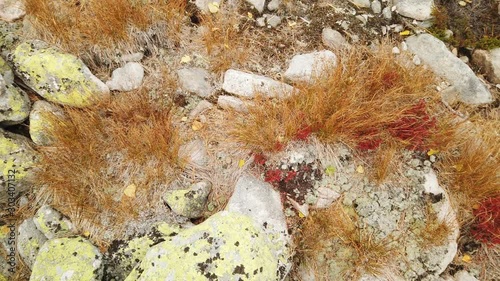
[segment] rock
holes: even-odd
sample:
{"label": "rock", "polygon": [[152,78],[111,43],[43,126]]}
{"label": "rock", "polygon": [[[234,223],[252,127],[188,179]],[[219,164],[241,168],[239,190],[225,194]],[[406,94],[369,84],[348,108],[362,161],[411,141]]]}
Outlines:
{"label": "rock", "polygon": [[188,142],[188,143],[181,146],[179,150],[178,156],[180,160],[185,162],[190,165],[198,166],[203,167],[208,164],[208,154],[205,145],[203,141],[199,139]]}
{"label": "rock", "polygon": [[234,110],[240,112],[244,112],[242,113],[248,112],[248,109],[244,102],[240,99],[236,97],[230,96],[220,96],[219,95],[217,104],[222,108],[228,110]]}
{"label": "rock", "polygon": [[337,64],[337,56],[331,51],[326,50],[324,51],[318,51],[306,54],[298,55],[294,56],[291,61],[288,68],[284,74],[284,77],[289,80],[295,82],[310,82],[322,76],[324,72],[328,72],[335,68]]}
{"label": "rock", "polygon": [[208,5],[211,3],[216,3],[220,5],[221,0],[195,0],[195,4],[200,11],[204,13],[208,13],[209,11]]}
{"label": "rock", "polygon": [[168,191],[163,197],[163,199],[168,205],[172,210],[175,213],[191,219],[201,217],[205,209],[205,206],[212,187],[211,183],[207,181],[202,181],[192,185],[189,189],[181,190],[174,190]]}
{"label": "rock", "polygon": [[281,0],[273,0],[269,1],[269,2],[267,6],[267,9],[270,11],[274,11],[278,9],[281,3]]}
{"label": "rock", "polygon": [[264,27],[266,24],[266,18],[263,16],[258,18],[257,17],[256,24],[259,27]]}
{"label": "rock", "polygon": [[59,212],[48,205],[44,205],[37,211],[33,219],[34,223],[39,230],[49,239],[71,235],[74,230],[74,227],[70,220]]}
{"label": "rock", "polygon": [[349,43],[347,41],[342,35],[341,33],[337,31],[327,27],[322,30],[322,41],[325,46],[333,50],[337,50],[347,48],[349,47]]}
{"label": "rock", "polygon": [[37,100],[33,105],[33,107],[29,117],[30,122],[29,131],[31,138],[35,144],[42,146],[47,146],[53,144],[53,139],[50,132],[52,126],[50,122],[53,122],[53,117],[59,118],[63,118],[64,114],[63,110],[59,107],[51,103],[41,100]]}
{"label": "rock", "polygon": [[125,281],[144,280],[281,280],[281,257],[277,250],[278,246],[272,243],[271,237],[262,232],[260,225],[256,225],[252,219],[241,214],[224,211],[212,216],[202,223],[171,237],[165,237],[165,241],[153,246],[147,253],[140,265],[136,267]]}
{"label": "rock", "polygon": [[106,84],[109,88],[111,90],[123,91],[124,92],[133,90],[137,89],[141,86],[144,75],[144,70],[141,64],[136,62],[129,62],[124,66],[113,71],[111,80],[107,81]]}
{"label": "rock", "polygon": [[29,281],[60,280],[84,280],[93,281],[102,280],[102,256],[98,249],[87,240],[81,237],[73,237],[71,238],[62,238],[49,240],[41,248],[34,264],[31,276]]}
{"label": "rock", "polygon": [[142,52],[135,52],[137,53],[128,54],[121,56],[121,60],[124,62],[139,62],[143,59],[144,55]]}
{"label": "rock", "polygon": [[14,21],[24,16],[25,15],[25,11],[23,2],[18,0],[0,0],[0,19],[5,21],[10,22]]}
{"label": "rock", "polygon": [[[0,255],[0,281],[4,281],[13,280],[9,277],[11,277],[13,272],[9,271],[13,267],[10,262],[5,259],[3,255]],[[12,264],[15,266],[15,263]]]}
{"label": "rock", "polygon": [[22,123],[28,116],[29,114],[31,104],[29,98],[25,92],[11,83],[6,82],[2,75],[0,75],[0,126],[8,126]]}
{"label": "rock", "polygon": [[81,60],[70,54],[66,54],[62,53],[56,49],[48,46],[45,42],[35,40],[22,43],[17,46],[10,57],[14,66],[14,70],[27,86],[31,88],[40,95],[51,102],[78,107],[84,107],[93,104],[98,100],[109,96],[109,89],[104,83],[94,76]]}
{"label": "rock", "polygon": [[481,68],[481,71],[485,73],[488,80],[492,83],[496,84],[500,83],[500,48],[497,48],[489,51],[483,50],[476,50],[473,54],[472,58],[472,62],[477,66]]}
{"label": "rock", "polygon": [[432,19],[432,9],[434,5],[434,0],[395,0],[394,3],[396,8],[396,12],[401,15],[407,17],[422,21]]}
{"label": "rock", "polygon": [[383,17],[388,20],[391,20],[392,18],[392,12],[390,7],[385,7],[384,9],[383,7],[382,13]]}
{"label": "rock", "polygon": [[406,42],[409,50],[419,57],[423,63],[427,64],[432,69],[434,73],[446,79],[459,93],[459,97],[462,102],[470,104],[478,104],[489,103],[493,101],[492,95],[481,81],[477,78],[472,70],[468,66],[455,56],[448,50],[443,42],[429,34],[421,34],[407,38]]}
{"label": "rock", "polygon": [[371,5],[370,0],[348,0],[352,3],[358,7],[363,8],[369,8]]}
{"label": "rock", "polygon": [[376,0],[371,3],[371,8],[373,12],[373,13],[378,14],[380,14],[382,10],[382,6],[380,1]]}
{"label": "rock", "polygon": [[246,0],[246,2],[250,4],[260,13],[262,13],[264,10],[265,4],[265,0]]}
{"label": "rock", "polygon": [[33,171],[35,165],[37,161],[37,153],[33,148],[30,141],[26,137],[8,132],[0,129],[0,171],[2,171],[0,178],[0,206],[11,202],[12,203],[19,195],[30,187],[34,180]]}
{"label": "rock", "polygon": [[209,72],[204,69],[200,68],[184,68],[178,70],[177,73],[179,78],[179,82],[182,89],[195,94],[203,98],[207,98],[211,96],[213,92],[213,88],[209,82],[209,78],[210,76]]}
{"label": "rock", "polygon": [[113,245],[111,246],[114,250],[109,254],[108,262],[106,264],[106,270],[105,274],[108,276],[112,276],[114,280],[124,280],[129,275],[133,268],[140,264],[147,252],[156,242],[151,239],[147,236],[134,238],[124,243],[114,247]]}
{"label": "rock", "polygon": [[464,270],[461,270],[456,273],[455,272],[454,277],[453,275],[455,281],[478,281],[478,279],[477,279],[468,272]]}
{"label": "rock", "polygon": [[1,56],[0,59],[0,75],[3,77],[4,81],[5,84],[9,85],[14,83],[14,74],[13,72],[6,62]]}
{"label": "rock", "polygon": [[281,22],[281,17],[276,15],[267,15],[266,20],[268,27],[272,27],[273,28],[277,27]]}
{"label": "rock", "polygon": [[317,194],[318,192],[317,199],[318,199],[314,207],[319,209],[326,208],[330,207],[334,201],[338,199],[340,196],[340,194],[329,188],[325,187],[321,187],[317,189]]}
{"label": "rock", "polygon": [[393,47],[392,49],[392,53],[395,54],[400,54],[401,53],[399,48],[397,47]]}
{"label": "rock", "polygon": [[22,259],[30,269],[32,268],[36,257],[40,249],[47,239],[43,233],[39,231],[34,223],[32,218],[24,220],[22,224],[18,227],[17,248],[19,254]]}
{"label": "rock", "polygon": [[222,84],[222,89],[228,93],[244,97],[252,98],[259,94],[269,97],[276,97],[283,98],[291,95],[297,90],[290,85],[272,79],[267,77],[248,73],[231,69],[225,72],[223,86]]}
{"label": "rock", "polygon": [[196,118],[196,117],[204,112],[209,109],[213,107],[212,103],[206,100],[201,100],[191,112],[190,111],[189,117],[192,119]]}

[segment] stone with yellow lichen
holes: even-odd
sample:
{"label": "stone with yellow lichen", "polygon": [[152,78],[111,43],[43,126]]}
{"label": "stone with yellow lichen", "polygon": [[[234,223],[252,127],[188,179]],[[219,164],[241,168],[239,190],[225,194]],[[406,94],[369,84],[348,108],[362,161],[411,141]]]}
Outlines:
{"label": "stone with yellow lichen", "polygon": [[30,281],[56,280],[77,281],[90,281],[102,279],[102,256],[98,249],[87,240],[81,237],[72,237],[70,238],[61,238],[49,240],[43,245],[38,254],[31,273]]}
{"label": "stone with yellow lichen", "polygon": [[92,74],[86,65],[79,59],[73,55],[63,53],[53,47],[48,46],[45,42],[37,40],[20,43],[10,56],[15,71],[25,84],[31,88],[40,95],[51,102],[78,107],[83,107],[88,106],[100,100],[109,96],[109,89],[105,84]]}
{"label": "stone with yellow lichen", "polygon": [[174,237],[165,237],[165,241],[150,248],[140,265],[136,267],[125,281],[144,280],[254,280],[258,281],[265,280],[280,280],[280,273],[284,270],[281,264],[279,255],[272,241],[250,217],[236,213],[224,211],[212,216],[204,222],[181,232]]}
{"label": "stone with yellow lichen", "polygon": [[172,210],[175,213],[184,216],[188,218],[197,218],[202,216],[209,194],[211,190],[211,183],[207,181],[202,181],[192,185],[189,189],[168,191],[163,198]]}
{"label": "stone with yellow lichen", "polygon": [[33,219],[29,218],[24,221],[18,228],[17,247],[18,252],[20,256],[26,265],[31,269],[35,261],[36,256],[42,246],[47,240],[43,233],[38,230],[34,224]]}
{"label": "stone with yellow lichen", "polygon": [[37,100],[33,105],[29,118],[30,123],[29,130],[30,136],[34,143],[41,146],[45,146],[53,144],[54,140],[51,135],[52,125],[55,119],[64,117],[64,113],[61,108],[51,103],[41,100]]}
{"label": "stone with yellow lichen", "polygon": [[10,68],[0,56],[0,125],[7,126],[21,123],[28,117],[30,110],[30,100],[25,92],[13,84],[14,78],[13,73]]}
{"label": "stone with yellow lichen", "polygon": [[33,219],[34,223],[39,230],[49,239],[57,237],[62,237],[71,235],[74,231],[74,227],[70,220],[59,212],[48,205],[44,205],[37,211]]}

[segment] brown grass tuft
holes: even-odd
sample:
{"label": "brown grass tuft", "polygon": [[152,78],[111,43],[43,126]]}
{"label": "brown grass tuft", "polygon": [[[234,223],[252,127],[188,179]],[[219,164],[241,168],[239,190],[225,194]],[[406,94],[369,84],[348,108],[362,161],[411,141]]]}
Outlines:
{"label": "brown grass tuft", "polygon": [[427,204],[425,207],[425,223],[418,233],[420,240],[417,240],[422,248],[428,248],[436,246],[441,246],[445,244],[449,238],[450,234],[451,234],[453,225],[449,215],[444,217],[444,219],[440,219],[431,205]]}

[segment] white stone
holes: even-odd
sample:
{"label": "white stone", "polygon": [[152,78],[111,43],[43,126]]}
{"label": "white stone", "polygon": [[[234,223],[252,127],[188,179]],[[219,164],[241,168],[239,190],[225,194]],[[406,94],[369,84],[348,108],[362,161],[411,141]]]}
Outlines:
{"label": "white stone", "polygon": [[189,115],[191,119],[195,118],[196,117],[204,112],[209,109],[213,107],[212,103],[206,100],[201,100],[197,105],[190,113]]}
{"label": "white stone", "polygon": [[468,63],[469,62],[469,58],[466,56],[460,56],[459,59],[465,63]]}
{"label": "white stone", "polygon": [[434,0],[395,0],[396,12],[401,15],[407,17],[422,21],[424,20],[428,20],[432,18],[432,9],[434,5]]}
{"label": "white stone", "polygon": [[187,91],[195,94],[202,98],[206,98],[211,96],[213,92],[213,89],[209,81],[210,73],[204,69],[200,68],[184,68],[177,71],[180,87]]}
{"label": "white stone", "polygon": [[341,33],[331,28],[327,27],[322,30],[322,41],[325,46],[333,50],[341,49],[349,47],[349,43],[347,41],[342,35]]}
{"label": "white stone", "polygon": [[252,98],[259,94],[268,97],[277,97],[282,98],[287,97],[297,92],[295,88],[289,85],[264,76],[253,74],[231,69],[228,69],[224,75],[224,81],[222,87],[222,89],[228,93],[244,97]]}
{"label": "white stone", "polygon": [[281,17],[280,17],[276,15],[267,15],[266,20],[268,26],[271,27],[275,28],[276,27],[281,23]]}
{"label": "white stone", "polygon": [[393,47],[392,49],[392,53],[395,54],[400,54],[400,49],[397,47]]}
{"label": "white stone", "polygon": [[14,0],[0,0],[0,19],[5,20],[3,21],[11,22],[16,20],[24,16],[25,14],[25,8],[23,2],[24,1]]}
{"label": "white stone", "polygon": [[413,62],[415,65],[419,65],[421,64],[421,60],[420,59],[416,54],[413,58]]}
{"label": "white stone", "polygon": [[384,18],[388,20],[391,20],[392,18],[392,12],[390,7],[385,7],[384,9],[383,7],[382,13]]}
{"label": "white stone", "polygon": [[220,5],[221,0],[195,0],[195,4],[200,11],[204,13],[208,13],[209,11],[208,5],[211,3],[216,3]]}
{"label": "white stone", "polygon": [[489,103],[493,101],[492,95],[485,86],[476,76],[466,63],[464,63],[450,52],[442,41],[429,34],[421,34],[407,38],[406,42],[409,50],[420,58],[422,62],[429,66],[435,74],[444,78],[458,91],[460,100],[465,103],[472,104],[480,104]]}
{"label": "white stone", "polygon": [[135,52],[137,53],[127,54],[122,56],[121,59],[122,61],[127,62],[138,62],[142,60],[144,56],[145,55],[141,52]]}
{"label": "white stone", "polygon": [[265,0],[247,0],[245,1],[252,5],[253,5],[258,12],[261,13],[264,11],[265,4]]}
{"label": "white stone", "polygon": [[382,10],[382,6],[380,1],[376,0],[371,3],[371,8],[373,12],[373,13],[378,14],[380,14]]}
{"label": "white stone", "polygon": [[278,9],[281,3],[281,0],[272,0],[268,3],[267,8],[270,11],[274,11]]}
{"label": "white stone", "polygon": [[223,95],[218,97],[218,101],[217,104],[222,108],[228,110],[233,110],[244,113],[248,112],[248,109],[244,102],[240,99],[236,97]]}
{"label": "white stone", "polygon": [[500,48],[497,48],[489,51],[483,50],[476,50],[472,57],[473,63],[479,67],[480,67],[480,71],[485,73],[488,80],[492,83],[496,84],[500,83]]}
{"label": "white stone", "polygon": [[477,279],[468,272],[464,270],[461,270],[454,274],[454,276],[453,276],[455,281],[478,281],[478,279]]}
{"label": "white stone", "polygon": [[324,51],[318,51],[310,53],[299,55],[294,56],[291,61],[288,68],[284,74],[284,77],[289,80],[295,82],[310,82],[323,74],[332,70],[337,66],[337,56],[331,51],[326,50]]}
{"label": "white stone", "polygon": [[144,76],[144,70],[141,64],[136,62],[129,62],[124,66],[113,71],[111,80],[106,82],[106,84],[110,90],[124,91],[129,91],[137,89],[141,86]]}
{"label": "white stone", "polygon": [[371,5],[370,0],[348,0],[352,3],[358,7],[363,8],[369,8]]}

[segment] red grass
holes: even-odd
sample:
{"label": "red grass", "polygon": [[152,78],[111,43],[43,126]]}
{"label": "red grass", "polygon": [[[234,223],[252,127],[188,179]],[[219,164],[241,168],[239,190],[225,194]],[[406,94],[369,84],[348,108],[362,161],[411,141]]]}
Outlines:
{"label": "red grass", "polygon": [[278,183],[282,180],[283,174],[282,170],[278,169],[273,169],[275,170],[268,170],[265,175],[265,181],[268,182],[272,184],[274,183]]}
{"label": "red grass", "polygon": [[481,202],[479,208],[473,211],[476,220],[472,229],[471,232],[475,239],[483,243],[491,245],[495,245],[500,244],[500,197],[490,198]]}

